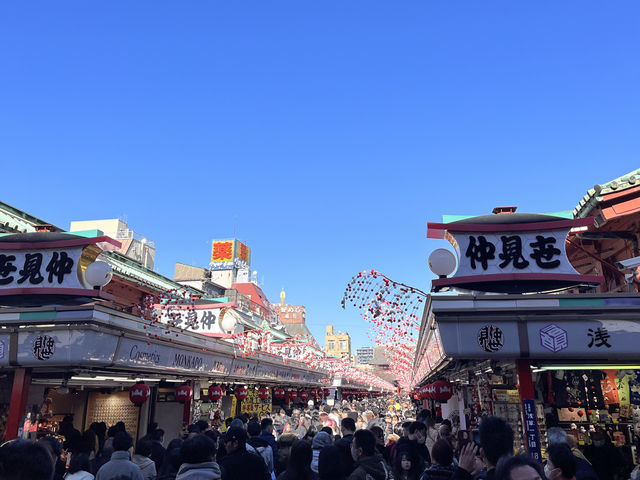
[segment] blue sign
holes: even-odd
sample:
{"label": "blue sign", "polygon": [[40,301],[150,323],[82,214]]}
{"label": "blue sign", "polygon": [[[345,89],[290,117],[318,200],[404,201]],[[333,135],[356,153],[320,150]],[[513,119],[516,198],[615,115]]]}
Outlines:
{"label": "blue sign", "polygon": [[541,449],[535,404],[534,399],[523,399],[522,403],[523,407],[523,413],[525,430],[525,434],[527,442],[528,451],[532,458],[539,462],[542,462]]}

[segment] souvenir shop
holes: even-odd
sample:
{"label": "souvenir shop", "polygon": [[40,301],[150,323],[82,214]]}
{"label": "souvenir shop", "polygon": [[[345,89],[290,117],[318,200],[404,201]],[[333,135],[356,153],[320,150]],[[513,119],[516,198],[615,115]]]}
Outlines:
{"label": "souvenir shop", "polygon": [[[640,298],[635,294],[538,295],[446,296],[431,297],[424,327],[428,335],[420,359],[423,377],[422,385],[414,393],[429,408],[438,409],[443,417],[455,418],[462,429],[473,430],[484,415],[496,415],[508,421],[516,434],[516,447],[533,451],[545,456],[546,430],[553,426],[561,427],[574,438],[579,448],[586,449],[592,442],[592,433],[602,429],[628,462],[639,463],[636,447],[640,444],[640,365],[637,346],[640,339]],[[453,391],[449,399],[435,388],[444,385],[451,385]]]}

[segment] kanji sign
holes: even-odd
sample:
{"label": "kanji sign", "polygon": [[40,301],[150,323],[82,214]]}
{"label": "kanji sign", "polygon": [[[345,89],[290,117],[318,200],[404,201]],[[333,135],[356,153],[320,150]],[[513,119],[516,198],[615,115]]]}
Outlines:
{"label": "kanji sign", "polygon": [[31,288],[87,288],[91,286],[85,284],[82,274],[78,266],[79,260],[83,252],[83,247],[73,247],[61,249],[1,251],[2,245],[0,242],[0,289]]}
{"label": "kanji sign", "polygon": [[602,281],[602,276],[579,274],[570,263],[565,250],[566,239],[571,228],[593,225],[593,218],[572,220],[549,216],[535,215],[537,221],[523,222],[533,216],[504,215],[504,222],[495,222],[496,216],[480,217],[466,222],[462,221],[447,224],[429,224],[429,238],[446,238],[456,248],[458,269],[452,277],[435,279],[432,284],[435,290],[450,286],[482,291],[514,293],[545,291],[583,283],[596,284]]}
{"label": "kanji sign", "polygon": [[542,461],[540,440],[536,412],[535,403],[533,399],[523,399],[522,403],[524,424],[525,428],[525,435],[527,443],[527,448],[529,453],[533,459],[539,462]]}
{"label": "kanji sign", "polygon": [[484,325],[478,332],[477,338],[479,344],[484,351],[490,353],[497,352],[501,350],[504,344],[504,338],[502,330],[498,327],[494,325]]}
{"label": "kanji sign", "polygon": [[241,267],[246,267],[250,265],[250,249],[243,243],[234,239],[232,240],[217,240],[213,241],[210,268],[214,270],[223,270]]}
{"label": "kanji sign", "polygon": [[36,359],[43,361],[48,360],[52,357],[55,352],[55,341],[53,337],[46,335],[40,335],[34,339],[33,344],[33,354]]}

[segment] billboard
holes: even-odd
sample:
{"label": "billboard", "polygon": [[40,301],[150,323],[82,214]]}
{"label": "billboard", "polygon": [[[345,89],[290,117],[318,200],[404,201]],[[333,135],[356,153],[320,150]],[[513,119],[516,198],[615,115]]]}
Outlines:
{"label": "billboard", "polygon": [[212,248],[210,268],[214,270],[223,270],[246,267],[250,266],[250,250],[245,243],[235,240],[214,240],[212,243]]}

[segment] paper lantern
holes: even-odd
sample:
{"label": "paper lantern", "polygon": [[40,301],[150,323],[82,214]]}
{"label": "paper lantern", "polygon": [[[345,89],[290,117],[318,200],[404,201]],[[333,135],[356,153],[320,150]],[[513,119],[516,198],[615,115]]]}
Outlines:
{"label": "paper lantern", "polygon": [[323,395],[325,398],[329,397],[330,393],[330,390],[328,389],[324,389],[323,391]]}
{"label": "paper lantern", "polygon": [[193,393],[193,388],[188,385],[181,385],[183,386],[179,386],[176,390],[176,400],[181,403],[185,403],[191,400]]}
{"label": "paper lantern", "polygon": [[268,399],[269,397],[269,389],[265,387],[262,387],[258,389],[258,391],[257,395],[259,399],[264,400]]}
{"label": "paper lantern", "polygon": [[433,398],[437,401],[444,402],[448,401],[453,395],[453,385],[449,381],[441,380],[437,380],[433,385],[435,389],[432,399]]}
{"label": "paper lantern", "polygon": [[289,390],[288,394],[291,401],[295,401],[296,400],[298,396],[298,392],[294,390],[290,391]]}
{"label": "paper lantern", "polygon": [[150,387],[143,383],[137,383],[129,388],[129,397],[131,402],[136,405],[139,406],[145,403],[149,399],[150,395]]}
{"label": "paper lantern", "polygon": [[273,396],[278,399],[280,399],[284,398],[285,394],[285,393],[284,389],[278,387],[273,390]]}
{"label": "paper lantern", "polygon": [[241,401],[245,399],[247,397],[248,393],[247,389],[243,387],[237,387],[235,390],[235,395],[237,399],[237,400]]}
{"label": "paper lantern", "polygon": [[299,397],[301,401],[305,402],[307,401],[309,397],[309,393],[305,390],[303,390],[299,392],[298,397]]}
{"label": "paper lantern", "polygon": [[223,392],[223,391],[221,387],[213,385],[209,387],[208,392],[208,398],[213,402],[219,401],[222,396]]}

